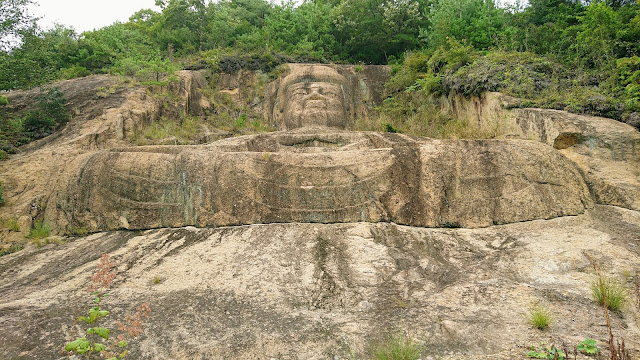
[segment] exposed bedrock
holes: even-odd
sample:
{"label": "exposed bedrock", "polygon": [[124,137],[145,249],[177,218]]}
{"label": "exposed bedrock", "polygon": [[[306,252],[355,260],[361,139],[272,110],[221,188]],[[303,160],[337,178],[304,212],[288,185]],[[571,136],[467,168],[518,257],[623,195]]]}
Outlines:
{"label": "exposed bedrock", "polygon": [[592,204],[591,197],[579,171],[573,163],[550,147],[532,141],[500,140],[436,140],[392,134],[346,132],[307,128],[289,132],[242,137],[220,141],[208,146],[167,146],[127,148],[91,153],[78,158],[69,168],[73,170],[49,202],[45,216],[58,224],[95,230],[126,228],[137,229],[187,226],[214,226],[282,222],[308,222],[331,223],[362,221],[376,222],[387,221],[416,226],[437,227],[478,227],[579,214]]}
{"label": "exposed bedrock", "polygon": [[[525,359],[528,347],[542,342],[572,345],[590,337],[605,345],[609,338],[601,307],[591,300],[589,282],[595,278],[590,272],[593,257],[600,260],[604,269],[633,271],[639,266],[640,213],[599,204],[582,215],[475,229],[428,229],[384,223],[311,224],[275,224],[207,229],[188,228],[98,233],[61,245],[51,244],[0,257],[0,359],[69,359],[62,351],[65,343],[85,334],[87,327],[76,319],[94,305],[88,289],[101,254],[109,253],[118,273],[108,296],[100,306],[112,312],[101,324],[118,334],[116,323],[143,302],[149,302],[153,313],[144,323],[145,334],[129,343],[131,359],[244,359],[319,360],[356,358],[373,359],[372,346],[387,335],[405,331],[425,349],[422,359],[468,360],[472,359],[501,360]],[[615,337],[624,338],[628,349],[638,349],[637,310],[633,304],[610,316]],[[544,332],[532,329],[524,314],[537,302],[546,305],[554,315],[554,323]]]}
{"label": "exposed bedrock", "polygon": [[474,122],[481,128],[501,128],[505,138],[515,138],[535,140],[553,147],[573,161],[582,171],[589,187],[597,203],[618,206],[634,210],[640,210],[640,132],[631,126],[612,119],[585,115],[580,115],[558,110],[527,108],[505,109],[517,104],[519,100],[499,93],[487,93],[479,98],[469,98],[453,95],[442,99],[442,107],[450,110],[455,116],[469,119]]}

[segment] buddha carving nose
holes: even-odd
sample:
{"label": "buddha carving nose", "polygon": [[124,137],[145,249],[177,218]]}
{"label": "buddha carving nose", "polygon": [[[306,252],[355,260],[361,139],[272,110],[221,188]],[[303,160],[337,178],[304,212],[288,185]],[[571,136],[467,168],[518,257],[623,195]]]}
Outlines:
{"label": "buddha carving nose", "polygon": [[313,87],[308,90],[310,91],[308,96],[307,99],[313,100],[317,100],[324,99],[324,97],[322,94],[322,88],[314,87]]}

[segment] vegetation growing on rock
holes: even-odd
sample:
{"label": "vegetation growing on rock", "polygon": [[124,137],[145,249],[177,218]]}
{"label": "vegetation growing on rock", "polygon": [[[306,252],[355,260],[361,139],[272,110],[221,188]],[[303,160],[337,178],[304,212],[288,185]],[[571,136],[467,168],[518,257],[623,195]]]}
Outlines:
{"label": "vegetation growing on rock", "polygon": [[[132,76],[143,82],[158,82],[175,70],[209,67],[221,72],[235,72],[241,69],[259,70],[268,73],[285,62],[334,62],[392,64],[400,68],[391,89],[437,95],[454,91],[469,95],[487,91],[501,91],[530,100],[524,104],[613,117],[639,127],[640,85],[640,4],[630,0],[613,1],[533,0],[527,5],[496,6],[495,0],[413,0],[409,1],[371,0],[318,1],[273,3],[262,0],[232,0],[217,2],[202,0],[159,0],[160,11],[143,9],[131,16],[128,22],[118,23],[80,34],[62,25],[47,29],[38,28],[23,10],[30,0],[6,2],[0,34],[5,43],[8,35],[19,36],[22,42],[0,49],[0,90],[27,88],[50,82],[95,73],[108,73]],[[434,115],[434,107],[404,104],[390,91],[394,100],[382,109],[392,111],[399,106],[408,111]]]}

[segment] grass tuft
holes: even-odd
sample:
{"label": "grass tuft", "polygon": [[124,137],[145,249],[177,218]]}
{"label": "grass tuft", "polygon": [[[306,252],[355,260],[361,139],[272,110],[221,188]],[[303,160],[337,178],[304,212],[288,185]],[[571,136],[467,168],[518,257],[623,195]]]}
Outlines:
{"label": "grass tuft", "polygon": [[[607,308],[612,311],[620,311],[626,302],[626,290],[624,286],[613,279],[603,276],[601,284],[598,280],[592,281],[590,286],[593,300],[600,305],[604,305],[605,297],[606,297]],[[603,298],[603,291],[605,296]]]}
{"label": "grass tuft", "polygon": [[13,217],[12,218],[8,218],[4,220],[3,224],[5,228],[11,231],[15,232],[19,232],[20,230],[19,224],[17,218]]}
{"label": "grass tuft", "polygon": [[33,225],[33,226],[29,233],[28,238],[37,241],[48,237],[50,233],[50,229],[49,225],[41,221],[36,221]]}
{"label": "grass tuft", "polygon": [[24,245],[19,243],[12,243],[9,248],[2,250],[0,250],[0,256],[8,255],[21,250],[24,248]]}
{"label": "grass tuft", "polygon": [[416,360],[420,358],[422,351],[421,347],[413,341],[413,340],[402,335],[396,335],[391,337],[385,342],[379,345],[374,349],[373,354],[375,360]]}
{"label": "grass tuft", "polygon": [[528,314],[527,313],[527,318],[530,324],[536,328],[542,330],[548,328],[553,320],[553,318],[549,310],[542,306],[536,303],[532,308]]}

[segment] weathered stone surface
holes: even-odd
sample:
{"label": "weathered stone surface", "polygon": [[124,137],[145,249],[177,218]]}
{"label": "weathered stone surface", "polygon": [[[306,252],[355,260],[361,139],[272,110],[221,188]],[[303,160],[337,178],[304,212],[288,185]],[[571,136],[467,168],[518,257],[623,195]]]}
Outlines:
{"label": "weathered stone surface", "polygon": [[479,128],[501,127],[507,138],[515,138],[536,140],[553,147],[575,162],[584,174],[586,180],[598,203],[614,205],[636,210],[640,210],[640,132],[628,125],[612,119],[570,113],[556,110],[529,108],[518,108],[509,110],[504,108],[516,103],[517,99],[497,93],[488,93],[479,98],[468,99],[458,96],[452,96],[443,101],[443,107],[450,109],[454,115],[475,121]]}
{"label": "weathered stone surface", "polygon": [[[292,65],[280,79],[268,85],[266,96],[251,102],[278,128],[288,131],[239,137],[196,146],[130,146],[128,136],[150,119],[184,109],[200,114],[209,111],[196,89],[205,79],[188,72],[172,91],[180,98],[171,112],[141,88],[109,85],[113,78],[91,78],[64,84],[83,108],[59,134],[35,143],[0,166],[0,179],[7,187],[8,205],[0,209],[0,217],[13,214],[27,233],[33,221],[48,221],[59,233],[164,227],[215,226],[98,233],[77,239],[53,238],[42,249],[28,244],[26,249],[0,259],[0,359],[64,358],[63,344],[87,332],[74,320],[93,304],[86,289],[100,254],[109,253],[118,266],[117,278],[102,306],[113,312],[104,324],[111,328],[140,302],[151,302],[152,314],[143,337],[131,343],[131,358],[208,359],[303,359],[370,358],[374,344],[388,334],[404,332],[425,346],[425,358],[472,359],[512,359],[524,355],[524,347],[541,342],[574,345],[588,336],[605,344],[608,338],[599,307],[589,299],[590,261],[596,259],[605,271],[624,282],[640,265],[640,212],[593,204],[594,200],[635,208],[638,146],[636,134],[601,120],[533,109],[504,112],[473,103],[478,118],[500,114],[484,124],[506,120],[516,140],[434,140],[403,135],[344,131],[378,101],[374,85],[386,68]],[[638,310],[630,305],[612,316],[615,335],[625,337],[628,348],[638,349]],[[545,333],[532,329],[523,314],[538,300],[552,310],[555,321]],[[82,88],[101,87],[82,98]],[[17,235],[2,229],[0,237]]]}
{"label": "weathered stone surface", "polygon": [[[348,359],[350,350],[363,359],[371,358],[372,347],[386,335],[404,331],[424,346],[426,356],[449,359],[525,359],[526,347],[544,342],[571,346],[588,337],[596,339],[603,350],[608,339],[602,309],[591,300],[589,286],[592,279],[590,258],[599,261],[604,271],[619,278],[624,270],[633,274],[640,265],[640,215],[636,212],[608,206],[597,206],[584,215],[475,229],[426,229],[385,223],[311,224],[276,224],[208,229],[185,228],[134,232],[99,233],[61,245],[51,244],[0,257],[0,359],[61,359],[64,343],[87,333],[75,319],[93,305],[87,288],[101,253],[109,253],[118,270],[114,284],[101,306],[113,312],[104,324],[118,334],[116,323],[141,302],[150,302],[152,313],[143,336],[130,344],[131,358],[146,359]],[[638,350],[637,310],[632,304],[612,316],[614,335],[625,339],[628,349]],[[555,318],[550,328],[543,332],[531,328],[524,315],[536,301],[549,308]]]}
{"label": "weathered stone surface", "polygon": [[124,148],[84,155],[70,166],[74,173],[64,187],[53,192],[58,195],[47,206],[45,218],[94,231],[109,229],[140,229],[187,226],[217,226],[281,222],[316,222],[325,223],[366,221],[370,222],[389,221],[407,225],[437,227],[477,227],[579,214],[592,204],[588,190],[575,166],[552,148],[530,141],[498,141],[432,140],[393,134],[340,132],[334,130],[303,129],[299,131],[241,137],[217,142],[211,145],[174,147],[167,146]]}

